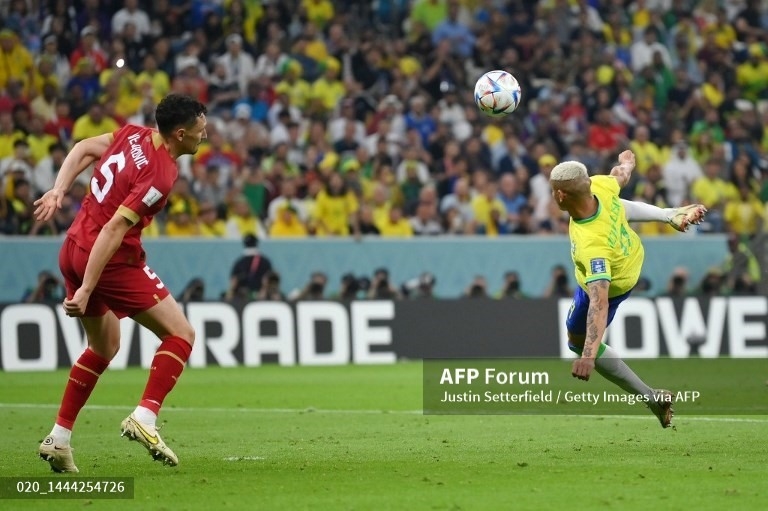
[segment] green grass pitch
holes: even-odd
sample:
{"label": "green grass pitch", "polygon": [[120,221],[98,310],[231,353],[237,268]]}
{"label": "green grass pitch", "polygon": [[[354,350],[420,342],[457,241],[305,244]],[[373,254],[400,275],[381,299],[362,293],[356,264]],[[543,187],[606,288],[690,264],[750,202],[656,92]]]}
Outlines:
{"label": "green grass pitch", "polygon": [[[146,370],[107,371],[80,416],[72,443],[81,476],[127,476],[135,478],[135,500],[0,500],[0,509],[204,510],[477,510],[500,509],[531,510],[680,510],[765,509],[768,501],[765,484],[767,415],[697,417],[678,414],[675,429],[663,430],[651,414],[628,416],[422,416],[422,364],[414,362],[386,366],[220,368],[188,369],[167,401],[160,419],[166,423],[161,433],[180,458],[180,466],[171,469],[154,462],[140,445],[119,437],[119,424],[137,402],[146,378]],[[0,373],[0,476],[50,476],[48,465],[36,456],[37,444],[49,432],[66,378],[66,371],[51,373]],[[640,361],[629,363],[650,380],[659,377],[664,364]],[[761,379],[752,390],[755,399],[766,400],[766,387]],[[589,381],[584,390],[602,383]],[[554,370],[569,370],[561,362]]]}

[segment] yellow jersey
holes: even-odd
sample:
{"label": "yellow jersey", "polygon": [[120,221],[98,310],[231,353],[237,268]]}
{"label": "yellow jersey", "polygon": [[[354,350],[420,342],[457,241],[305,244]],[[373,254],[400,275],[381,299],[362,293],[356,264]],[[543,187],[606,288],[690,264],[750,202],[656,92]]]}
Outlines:
{"label": "yellow jersey", "polygon": [[579,220],[570,219],[569,231],[572,259],[575,266],[575,274],[578,284],[586,291],[588,283],[598,280],[610,280],[609,299],[624,294],[632,290],[639,278],[644,258],[644,251],[639,236],[629,226],[624,208],[619,199],[620,186],[613,176],[591,176],[591,190],[598,202],[598,210],[592,217]]}

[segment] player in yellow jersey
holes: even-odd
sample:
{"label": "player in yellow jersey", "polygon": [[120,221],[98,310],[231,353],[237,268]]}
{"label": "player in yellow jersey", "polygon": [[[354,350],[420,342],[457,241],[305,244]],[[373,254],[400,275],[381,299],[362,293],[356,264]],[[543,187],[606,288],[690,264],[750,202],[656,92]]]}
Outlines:
{"label": "player in yellow jersey", "polygon": [[572,256],[578,287],[566,322],[570,349],[582,356],[573,363],[572,375],[587,381],[594,370],[629,393],[640,394],[665,428],[671,425],[672,413],[672,394],[667,391],[654,390],[646,384],[621,360],[613,349],[602,343],[602,338],[620,303],[627,298],[638,281],[642,267],[644,252],[639,236],[629,226],[629,221],[660,221],[669,223],[682,232],[691,224],[700,222],[706,210],[700,205],[665,210],[651,205],[624,201],[619,198],[619,189],[628,182],[635,165],[635,157],[631,150],[619,154],[619,165],[613,168],[609,176],[594,176],[590,178],[586,167],[578,162],[563,162],[553,168],[550,179],[554,199],[560,209],[568,212],[571,218],[569,229]]}

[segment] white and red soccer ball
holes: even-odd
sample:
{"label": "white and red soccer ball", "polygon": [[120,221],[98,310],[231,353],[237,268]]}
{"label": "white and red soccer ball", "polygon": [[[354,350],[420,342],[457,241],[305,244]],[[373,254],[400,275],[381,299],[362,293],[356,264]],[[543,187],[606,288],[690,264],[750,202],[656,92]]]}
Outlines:
{"label": "white and red soccer ball", "polygon": [[500,117],[513,113],[520,103],[522,94],[521,88],[516,78],[511,74],[502,70],[495,70],[484,73],[476,83],[474,91],[474,99],[477,106],[484,114],[493,117]]}

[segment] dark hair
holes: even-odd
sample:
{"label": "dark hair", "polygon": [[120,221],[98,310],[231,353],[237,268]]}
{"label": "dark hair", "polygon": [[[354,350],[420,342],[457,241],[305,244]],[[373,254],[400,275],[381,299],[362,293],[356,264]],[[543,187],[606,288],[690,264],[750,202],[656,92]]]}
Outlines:
{"label": "dark hair", "polygon": [[248,234],[244,236],[243,241],[244,246],[248,248],[253,248],[258,246],[258,239],[255,235],[251,234]]}
{"label": "dark hair", "polygon": [[207,112],[206,106],[195,99],[189,96],[178,94],[170,94],[162,99],[156,108],[155,117],[160,133],[166,135],[170,134],[175,128],[192,125],[196,119]]}

